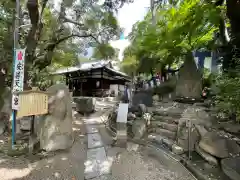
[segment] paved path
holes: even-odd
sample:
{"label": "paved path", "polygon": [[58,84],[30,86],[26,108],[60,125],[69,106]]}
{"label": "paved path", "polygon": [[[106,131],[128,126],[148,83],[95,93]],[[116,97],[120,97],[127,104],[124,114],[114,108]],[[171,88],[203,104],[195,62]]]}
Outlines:
{"label": "paved path", "polygon": [[[87,148],[87,157],[85,163],[85,168],[84,175],[86,180],[90,179],[93,180],[195,180],[190,173],[177,163],[162,153],[158,161],[156,157],[151,157],[145,148],[139,146],[139,145],[128,142],[127,149],[123,149],[111,146],[112,141],[110,136],[106,134],[106,130],[103,124],[101,116],[102,112],[96,112],[90,116],[83,119],[86,127],[87,133],[87,141],[88,139]],[[98,108],[103,107],[105,103],[98,103]],[[109,103],[106,107],[111,105]]]}
{"label": "paved path", "polygon": [[102,124],[101,120],[101,116],[99,117],[100,114],[95,113],[91,116],[84,119],[85,125],[86,125],[87,135],[87,139],[88,143],[87,144],[88,148],[87,153],[87,159],[85,163],[85,179],[90,179],[98,177],[102,175],[109,174],[111,169],[112,161],[107,158],[107,156],[102,138],[99,131],[99,126],[103,125]]}

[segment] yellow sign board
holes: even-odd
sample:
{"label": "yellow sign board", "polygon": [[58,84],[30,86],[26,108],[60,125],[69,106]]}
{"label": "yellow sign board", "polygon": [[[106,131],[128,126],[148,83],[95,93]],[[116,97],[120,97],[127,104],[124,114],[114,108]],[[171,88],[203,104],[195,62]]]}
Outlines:
{"label": "yellow sign board", "polygon": [[17,118],[20,118],[26,116],[38,115],[47,114],[48,112],[48,95],[46,92],[40,91],[23,91],[18,93],[19,97],[19,109],[17,113]]}

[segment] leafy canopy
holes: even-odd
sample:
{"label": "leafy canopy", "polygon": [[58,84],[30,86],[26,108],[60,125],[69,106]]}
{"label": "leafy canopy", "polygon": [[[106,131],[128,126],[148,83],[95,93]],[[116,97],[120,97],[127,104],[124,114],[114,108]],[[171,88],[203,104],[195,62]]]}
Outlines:
{"label": "leafy canopy", "polygon": [[[181,62],[186,54],[191,51],[198,49],[208,49],[212,48],[213,42],[213,35],[217,28],[219,20],[219,9],[213,5],[200,0],[185,0],[183,1],[177,1],[161,4],[157,9],[155,15],[156,24],[153,23],[150,11],[146,16],[143,21],[137,23],[133,26],[132,31],[129,35],[131,45],[125,50],[123,64],[131,64],[129,56],[135,57],[138,62],[137,72],[150,73],[154,71],[158,71],[162,68]],[[124,61],[130,61],[127,63]]]}

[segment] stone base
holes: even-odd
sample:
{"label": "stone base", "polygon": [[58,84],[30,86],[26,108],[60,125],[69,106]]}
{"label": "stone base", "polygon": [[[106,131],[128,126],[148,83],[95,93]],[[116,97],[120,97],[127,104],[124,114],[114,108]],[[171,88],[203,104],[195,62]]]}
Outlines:
{"label": "stone base", "polygon": [[121,137],[123,138],[120,138],[118,137],[115,143],[115,146],[123,148],[127,148],[127,138]]}
{"label": "stone base", "polygon": [[84,114],[87,113],[85,114],[93,113],[95,111],[96,99],[92,97],[77,97],[79,98],[74,98],[74,102],[76,103],[76,108],[77,112]]}
{"label": "stone base", "polygon": [[125,123],[117,123],[117,137],[115,145],[119,147],[124,147],[124,149],[127,145],[127,124]]}

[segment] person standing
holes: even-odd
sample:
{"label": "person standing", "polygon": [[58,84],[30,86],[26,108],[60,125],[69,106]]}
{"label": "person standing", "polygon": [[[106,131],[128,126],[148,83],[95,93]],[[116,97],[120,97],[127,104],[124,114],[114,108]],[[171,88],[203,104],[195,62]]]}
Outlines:
{"label": "person standing", "polygon": [[129,103],[128,90],[128,85],[126,83],[124,90],[124,103]]}

